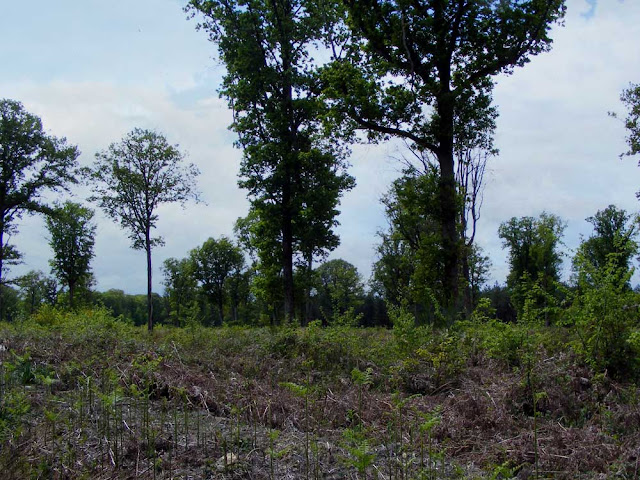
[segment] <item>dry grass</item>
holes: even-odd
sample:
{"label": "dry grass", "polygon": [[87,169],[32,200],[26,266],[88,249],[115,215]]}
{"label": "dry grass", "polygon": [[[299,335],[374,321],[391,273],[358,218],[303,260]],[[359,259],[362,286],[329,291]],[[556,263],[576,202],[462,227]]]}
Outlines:
{"label": "dry grass", "polygon": [[[538,348],[525,365],[513,366],[475,347],[472,354],[463,344],[443,355],[437,338],[417,339],[414,353],[398,351],[392,332],[377,330],[191,330],[160,329],[152,336],[127,326],[101,327],[99,318],[91,328],[64,324],[42,328],[32,325],[0,327],[2,375],[0,420],[5,421],[0,449],[1,478],[256,478],[402,479],[425,478],[545,478],[638,478],[640,439],[640,393],[635,385],[614,383],[605,375],[596,376],[570,353]],[[371,369],[367,383],[353,381],[352,368]]]}

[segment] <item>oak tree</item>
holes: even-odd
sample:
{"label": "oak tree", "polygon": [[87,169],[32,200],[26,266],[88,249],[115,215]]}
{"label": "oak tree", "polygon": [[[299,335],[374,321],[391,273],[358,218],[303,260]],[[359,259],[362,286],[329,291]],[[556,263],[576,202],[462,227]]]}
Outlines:
{"label": "oak tree", "polygon": [[88,284],[91,278],[90,262],[94,256],[95,234],[96,226],[92,221],[94,215],[93,211],[76,203],[68,201],[54,209],[53,213],[46,218],[46,223],[50,237],[49,244],[53,250],[54,256],[50,263],[53,272],[60,282],[68,288],[70,308],[74,307],[76,287]]}
{"label": "oak tree", "polygon": [[152,237],[152,230],[156,227],[158,219],[157,209],[160,205],[170,203],[180,203],[183,207],[190,198],[199,201],[195,183],[199,171],[195,165],[183,163],[184,157],[177,145],[171,145],[162,134],[154,131],[136,128],[119,142],[111,144],[107,149],[96,154],[96,160],[90,172],[93,191],[92,201],[96,201],[106,214],[128,231],[134,249],[142,249],[146,251],[147,269],[147,325],[149,330],[153,329],[152,272],[151,252],[153,247],[164,244],[162,237]]}
{"label": "oak tree", "polygon": [[191,251],[190,258],[193,263],[193,276],[200,284],[205,293],[210,300],[212,305],[216,305],[218,310],[218,320],[214,323],[221,326],[224,319],[224,304],[228,279],[241,272],[244,267],[244,257],[239,247],[235,245],[227,238],[223,236],[218,240],[210,238],[200,247]]}
{"label": "oak tree", "polygon": [[[437,212],[442,246],[440,253],[444,266],[443,285],[447,310],[457,309],[462,249],[460,235],[454,156],[456,151],[490,147],[497,113],[490,100],[495,76],[528,63],[530,57],[549,50],[551,43],[550,28],[562,19],[565,11],[564,0],[343,0],[347,18],[334,29],[336,59],[324,70],[324,94],[333,107],[333,127],[352,139],[357,129],[366,130],[369,140],[377,141],[391,137],[403,138],[419,151],[431,152],[439,166],[438,208]],[[339,41],[347,36],[345,44]]]}
{"label": "oak tree", "polygon": [[[79,152],[76,146],[68,145],[65,138],[59,138],[49,135],[45,132],[40,118],[26,111],[21,103],[13,100],[4,99],[0,101],[0,286],[5,283],[4,276],[8,263],[16,263],[21,255],[9,242],[9,237],[17,231],[17,222],[26,213],[48,213],[50,209],[44,200],[44,194],[66,190],[70,184],[76,183],[76,162]],[[0,312],[4,311],[0,302]]]}
{"label": "oak tree", "polygon": [[[202,14],[204,19],[199,25],[218,46],[220,58],[227,68],[220,94],[228,99],[235,116],[231,127],[238,135],[237,145],[243,149],[239,186],[247,190],[253,212],[271,235],[270,244],[276,243],[278,251],[260,250],[261,265],[270,270],[270,279],[281,269],[284,303],[284,316],[291,321],[294,315],[294,262],[297,252],[308,259],[318,251],[334,248],[335,239],[330,232],[335,223],[336,207],[340,193],[353,183],[344,172],[345,166],[340,149],[319,134],[321,113],[324,107],[320,99],[311,53],[322,38],[326,16],[321,2],[306,0],[190,0],[187,11]],[[328,186],[326,198],[313,197],[313,188],[320,183]]]}

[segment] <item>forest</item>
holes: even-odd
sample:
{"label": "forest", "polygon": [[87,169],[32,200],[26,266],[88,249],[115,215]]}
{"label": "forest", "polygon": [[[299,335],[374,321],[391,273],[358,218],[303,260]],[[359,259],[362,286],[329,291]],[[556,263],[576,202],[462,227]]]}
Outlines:
{"label": "forest", "polygon": [[[203,202],[200,184],[208,182],[168,132],[136,127],[82,163],[77,145],[48,133],[40,117],[28,111],[19,99],[0,99],[0,470],[6,478],[344,478],[363,479],[638,478],[640,469],[640,291],[634,284],[634,263],[640,254],[638,213],[605,204],[585,219],[593,231],[564,254],[565,220],[551,211],[504,219],[497,232],[509,262],[506,283],[489,283],[492,260],[477,243],[488,166],[499,153],[494,143],[499,109],[492,100],[496,76],[511,74],[552,49],[551,29],[563,25],[565,0],[498,1],[258,0],[189,0],[183,13],[215,51],[225,73],[217,90],[234,114],[229,128],[242,155],[237,181],[249,201],[248,213],[234,222],[233,236],[212,236],[200,245],[189,245],[186,257],[163,260],[160,279],[153,277],[154,253],[168,240],[156,234],[162,205],[178,204],[188,217],[190,206]],[[328,258],[341,242],[336,230],[341,200],[359,181],[349,173],[349,157],[355,145],[395,141],[405,144],[400,173],[381,198],[387,225],[377,233],[376,257],[367,280],[348,259]],[[97,290],[93,268],[97,230],[96,210],[117,224],[146,259],[146,294],[130,294],[121,289]],[[51,252],[50,272],[11,273],[25,258],[13,239],[26,215],[43,217]],[[624,125],[626,149],[618,154],[627,161],[640,158],[640,86],[631,79],[609,114]],[[73,189],[88,192],[80,202]]]}

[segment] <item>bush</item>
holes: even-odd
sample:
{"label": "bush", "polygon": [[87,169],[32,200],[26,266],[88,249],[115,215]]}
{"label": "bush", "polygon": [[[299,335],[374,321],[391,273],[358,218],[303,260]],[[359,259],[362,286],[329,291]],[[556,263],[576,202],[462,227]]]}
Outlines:
{"label": "bush", "polygon": [[633,271],[620,268],[616,259],[616,254],[610,254],[606,266],[595,270],[584,258],[579,267],[588,272],[579,282],[578,290],[573,299],[571,307],[566,311],[567,323],[574,326],[578,339],[573,345],[576,351],[597,371],[607,371],[614,376],[621,378],[627,376],[638,377],[640,364],[639,359],[640,346],[636,326],[639,310],[640,296],[627,286]]}

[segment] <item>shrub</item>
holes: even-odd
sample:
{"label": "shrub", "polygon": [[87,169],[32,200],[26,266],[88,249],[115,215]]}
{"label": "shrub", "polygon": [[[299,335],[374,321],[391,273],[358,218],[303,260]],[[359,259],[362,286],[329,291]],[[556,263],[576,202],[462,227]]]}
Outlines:
{"label": "shrub", "polygon": [[615,376],[620,377],[629,375],[637,377],[640,364],[638,355],[640,351],[635,328],[638,315],[640,299],[638,294],[629,289],[628,283],[633,271],[620,268],[616,258],[617,254],[609,254],[606,266],[596,269],[584,258],[577,260],[582,271],[587,271],[589,275],[582,275],[578,282],[578,291],[575,295],[571,306],[566,312],[568,323],[574,325],[578,339],[574,344],[574,348],[595,370],[606,371]]}

